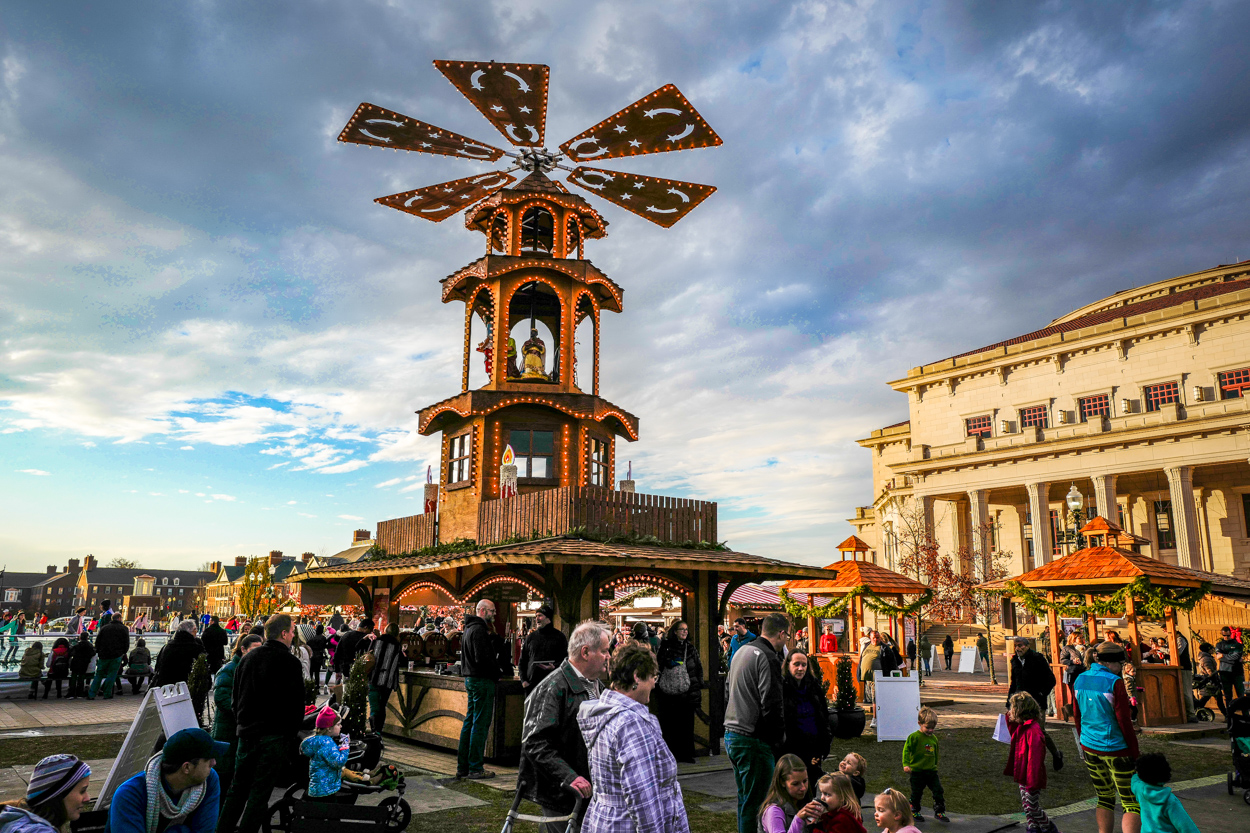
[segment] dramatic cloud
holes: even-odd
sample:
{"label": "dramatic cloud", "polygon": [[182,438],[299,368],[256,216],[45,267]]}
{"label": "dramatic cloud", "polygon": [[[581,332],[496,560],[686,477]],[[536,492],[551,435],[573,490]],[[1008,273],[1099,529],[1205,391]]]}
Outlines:
{"label": "dramatic cloud", "polygon": [[[663,230],[603,202],[611,236],[587,245],[587,256],[625,288],[625,314],[604,319],[602,395],[641,417],[642,441],[618,446],[618,469],[631,460],[640,489],[716,500],[732,547],[816,563],[828,562],[855,506],[871,501],[870,458],[853,440],[906,415],[906,400],[883,384],[917,365],[1017,334],[1118,289],[1249,257],[1250,56],[1242,43],[1250,6],[1218,2],[1136,4],[795,2],[789,3],[499,3],[145,4],[76,8],[73,21],[48,4],[11,4],[0,42],[0,438],[15,477],[53,465],[67,491],[9,519],[7,543],[40,539],[54,503],[99,507],[98,535],[59,542],[58,554],[120,546],[154,510],[99,505],[100,494],[136,493],[135,503],[188,486],[215,508],[161,509],[170,527],[146,536],[157,557],[199,558],[186,531],[213,530],[197,545],[225,556],[269,548],[338,551],[347,508],[368,522],[414,511],[439,442],[416,435],[415,410],[459,390],[461,309],[439,303],[438,279],[481,254],[482,240],[454,218],[438,226],[373,204],[372,198],[489,169],[471,162],[340,145],[334,139],[357,103],[368,100],[492,143],[502,140],[429,64],[436,57],[542,61],[552,66],[548,132],[551,147],[668,81],[677,84],[726,141],[721,148],[608,163],[623,170],[714,184],[719,190],[674,229]],[[306,512],[258,513],[294,495]],[[279,534],[313,539],[273,546]]]}

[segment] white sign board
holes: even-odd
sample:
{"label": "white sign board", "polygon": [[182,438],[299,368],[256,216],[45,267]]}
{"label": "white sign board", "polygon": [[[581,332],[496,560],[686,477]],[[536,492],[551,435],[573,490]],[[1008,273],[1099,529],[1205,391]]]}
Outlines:
{"label": "white sign board", "polygon": [[939,668],[941,663],[939,646],[935,644],[931,646],[931,666],[934,668]]}
{"label": "white sign board", "polygon": [[199,727],[186,682],[180,682],[173,685],[148,689],[110,771],[104,782],[94,806],[96,810],[105,809],[111,801],[111,796],[124,781],[143,770],[152,756],[157,742],[162,734],[167,738],[181,729]]}
{"label": "white sign board", "polygon": [[979,656],[976,646],[962,646],[960,653],[958,671],[960,673],[969,673],[980,672],[985,670]]}
{"label": "white sign board", "polygon": [[878,741],[905,740],[909,735],[917,730],[917,716],[921,706],[918,676],[900,677],[887,677],[878,671],[874,673],[875,686],[876,728]]}

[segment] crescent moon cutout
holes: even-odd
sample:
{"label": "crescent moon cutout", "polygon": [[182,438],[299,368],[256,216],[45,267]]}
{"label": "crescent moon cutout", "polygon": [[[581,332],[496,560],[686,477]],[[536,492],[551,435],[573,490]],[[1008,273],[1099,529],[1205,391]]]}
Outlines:
{"label": "crescent moon cutout", "polygon": [[470,82],[474,90],[481,90],[485,88],[479,83],[479,79],[486,73],[482,70],[477,70],[471,75]]}
{"label": "crescent moon cutout", "polygon": [[519,85],[521,92],[526,93],[530,92],[530,87],[520,76],[510,71],[504,71],[505,76],[513,78]]}
{"label": "crescent moon cutout", "polygon": [[689,197],[683,192],[675,188],[669,188],[666,193],[676,194],[685,203],[689,203]]}
{"label": "crescent moon cutout", "polygon": [[385,137],[376,135],[363,128],[358,128],[359,132],[363,135],[368,137],[376,141],[379,141],[387,143],[391,143],[392,139]]}
{"label": "crescent moon cutout", "polygon": [[669,114],[679,116],[684,113],[680,110],[669,108],[656,108],[654,109],[645,111],[643,115],[647,118],[652,118],[657,114],[663,113],[664,114]]}
{"label": "crescent moon cutout", "polygon": [[365,123],[374,124],[387,124],[402,128],[405,124],[404,122],[385,119],[368,119]]}

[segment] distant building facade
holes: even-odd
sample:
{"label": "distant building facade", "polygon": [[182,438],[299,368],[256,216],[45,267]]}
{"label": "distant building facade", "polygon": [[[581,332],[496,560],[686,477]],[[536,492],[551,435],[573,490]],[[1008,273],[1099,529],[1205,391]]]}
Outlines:
{"label": "distant building facade", "polygon": [[[216,572],[205,588],[206,608],[209,613],[221,617],[228,617],[240,614],[239,596],[249,558],[241,556],[235,559],[234,565],[225,566],[215,562]],[[283,601],[300,601],[300,584],[287,582],[291,575],[304,571],[317,557],[311,552],[304,552],[300,559],[284,556],[282,552],[274,550],[269,553],[268,562],[272,572],[271,579],[274,585],[276,596]]]}
{"label": "distant building facade", "polygon": [[874,549],[870,558],[887,567],[895,567],[918,520],[934,534],[944,554],[972,553],[960,567],[975,571],[975,554],[990,550],[1011,554],[1006,568],[1015,575],[1064,555],[1068,522],[1065,497],[1074,487],[1087,503],[1086,516],[1105,516],[1146,541],[1141,551],[1167,562],[1242,577],[1250,576],[1250,261],[1124,290],[1059,318],[1043,329],[914,369],[889,385],[908,397],[910,419],[875,431],[858,443],[872,453],[874,499],[848,520]]}

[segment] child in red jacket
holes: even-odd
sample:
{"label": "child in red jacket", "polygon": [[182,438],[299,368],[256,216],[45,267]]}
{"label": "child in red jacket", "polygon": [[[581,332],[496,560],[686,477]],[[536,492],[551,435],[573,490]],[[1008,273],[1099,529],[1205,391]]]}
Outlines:
{"label": "child in red jacket", "polygon": [[1028,693],[1018,692],[1009,700],[1008,725],[1011,735],[1010,754],[1003,774],[1013,776],[1019,787],[1028,833],[1059,833],[1054,824],[1047,816],[1041,805],[1040,794],[1047,784],[1045,736],[1040,724],[1040,706]]}

